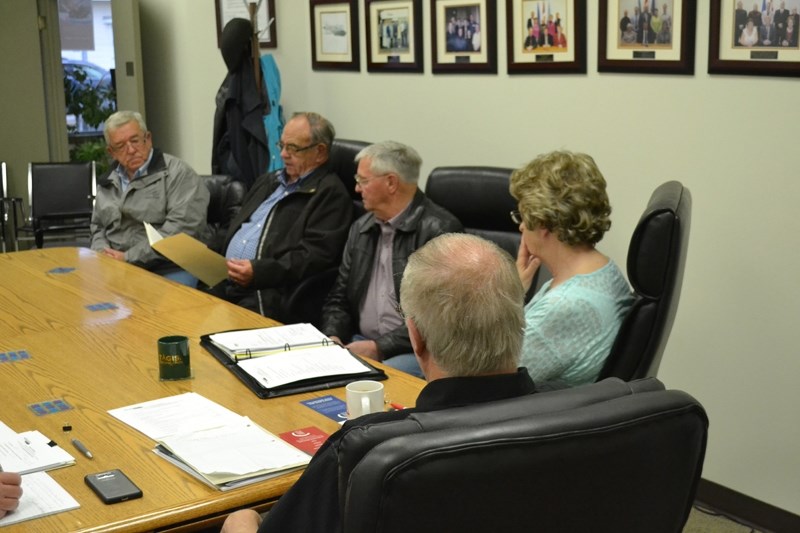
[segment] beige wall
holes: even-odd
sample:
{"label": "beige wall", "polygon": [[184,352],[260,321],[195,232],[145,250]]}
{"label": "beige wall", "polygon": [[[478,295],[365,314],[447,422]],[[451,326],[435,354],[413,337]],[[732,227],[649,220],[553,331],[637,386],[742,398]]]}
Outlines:
{"label": "beige wall", "polygon": [[[313,72],[310,67],[309,4],[295,0],[277,0],[279,49],[274,52],[282,73],[285,112],[308,109],[322,112],[334,122],[341,137],[368,140],[395,139],[416,145],[425,160],[424,174],[436,165],[471,164],[518,166],[545,150],[564,148],[592,153],[607,177],[614,209],[612,229],[600,248],[623,265],[630,233],[652,189],[663,180],[679,179],[691,189],[694,199],[692,231],[681,305],[659,376],[669,386],[691,392],[706,406],[712,422],[704,478],[795,513],[800,513],[799,388],[800,364],[796,336],[800,289],[794,269],[800,262],[797,240],[800,222],[795,213],[800,191],[798,168],[798,79],[707,75],[709,8],[705,2],[698,8],[695,76],[597,74],[597,7],[588,1],[588,74],[564,76],[507,76],[504,44],[499,47],[498,76],[430,75],[429,1],[424,1],[425,75],[368,74],[362,52],[362,73]],[[226,72],[216,44],[213,0],[141,0],[145,53],[148,114],[160,140],[203,171],[209,171],[214,95]],[[498,2],[498,20],[505,21],[505,2]],[[498,31],[499,43],[505,43],[505,23]],[[361,14],[361,50],[365,49]]]}
{"label": "beige wall", "polygon": [[[799,388],[800,363],[796,338],[800,289],[794,269],[800,262],[797,240],[800,228],[795,205],[800,195],[798,169],[798,80],[760,77],[708,76],[708,3],[699,3],[695,76],[597,74],[597,3],[588,1],[588,75],[559,76],[506,76],[505,45],[499,46],[498,76],[434,76],[430,74],[429,0],[424,1],[425,75],[367,74],[362,53],[362,73],[313,72],[310,68],[309,2],[277,0],[279,47],[275,55],[282,72],[285,111],[316,110],[332,119],[341,137],[369,140],[396,139],[416,146],[425,160],[424,174],[437,165],[466,164],[518,166],[545,150],[564,148],[592,153],[608,180],[614,211],[612,228],[600,248],[623,265],[630,233],[652,189],[663,180],[680,179],[695,197],[691,239],[681,306],[659,376],[668,386],[689,391],[705,405],[712,421],[704,478],[800,515]],[[214,98],[226,71],[217,46],[213,0],[140,0],[147,114],[157,144],[189,161],[201,173],[209,172]],[[0,85],[4,127],[0,144],[5,158],[43,127],[44,117],[35,103],[36,83],[14,90],[6,78]],[[26,0],[3,0],[0,21],[2,51],[31,50],[37,44],[27,31],[9,31],[5,13],[9,5],[27,10]],[[498,20],[505,21],[505,2],[498,2]],[[503,22],[498,32],[499,43],[506,43]],[[25,73],[33,66],[13,65]]]}
{"label": "beige wall", "polygon": [[0,80],[0,161],[6,161],[9,178],[9,196],[27,197],[27,164],[32,161],[47,161],[49,157],[44,99],[44,85],[42,72],[41,53],[37,23],[37,4],[29,0],[3,0],[0,4]]}

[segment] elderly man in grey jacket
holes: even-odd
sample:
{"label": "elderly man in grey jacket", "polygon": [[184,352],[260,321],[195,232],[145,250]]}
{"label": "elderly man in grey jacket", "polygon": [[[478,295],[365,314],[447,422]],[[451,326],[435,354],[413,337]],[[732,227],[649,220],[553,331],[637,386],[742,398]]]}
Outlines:
{"label": "elderly man in grey jacket", "polygon": [[208,189],[193,169],[182,160],[153,148],[151,136],[140,114],[132,111],[119,111],[106,119],[104,131],[108,152],[117,162],[108,173],[98,180],[97,194],[91,225],[91,248],[115,259],[128,262],[190,286],[195,286],[197,282],[195,278],[158,254],[150,247],[143,222],[151,223],[164,237],[182,232],[204,241],[207,226],[206,215],[209,202]]}

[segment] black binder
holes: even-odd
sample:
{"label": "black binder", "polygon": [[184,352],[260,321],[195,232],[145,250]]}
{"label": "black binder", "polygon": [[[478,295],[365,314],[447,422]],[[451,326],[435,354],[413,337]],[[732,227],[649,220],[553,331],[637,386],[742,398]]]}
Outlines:
{"label": "black binder", "polygon": [[265,387],[251,376],[209,339],[212,333],[200,336],[200,344],[216,359],[261,399],[271,398],[320,390],[342,387],[354,381],[363,380],[384,380],[388,378],[385,372],[350,352],[350,355],[368,367],[371,371],[364,373],[326,376],[298,381],[271,388]]}

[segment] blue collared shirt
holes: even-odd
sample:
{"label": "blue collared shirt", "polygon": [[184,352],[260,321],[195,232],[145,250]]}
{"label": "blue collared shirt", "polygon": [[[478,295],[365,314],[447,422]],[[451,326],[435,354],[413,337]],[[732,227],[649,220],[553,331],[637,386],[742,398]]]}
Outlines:
{"label": "blue collared shirt", "polygon": [[226,259],[247,259],[252,260],[256,258],[257,250],[261,234],[272,210],[279,201],[295,191],[311,172],[301,177],[293,183],[288,183],[285,171],[281,170],[278,176],[279,185],[268,198],[261,203],[248,220],[244,222],[231,239],[226,252]]}
{"label": "blue collared shirt", "polygon": [[122,165],[118,164],[115,171],[119,178],[120,187],[123,194],[126,192],[130,185],[130,182],[144,175],[146,175],[154,153],[154,149],[151,149],[147,159],[141,167],[135,172],[133,177],[129,179],[126,171]]}

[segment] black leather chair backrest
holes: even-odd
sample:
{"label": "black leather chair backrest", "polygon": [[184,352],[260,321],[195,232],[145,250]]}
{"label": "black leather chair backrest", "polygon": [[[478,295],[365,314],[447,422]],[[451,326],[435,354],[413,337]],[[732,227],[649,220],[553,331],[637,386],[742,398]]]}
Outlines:
{"label": "black leather chair backrest", "polygon": [[361,141],[336,138],[333,142],[329,159],[329,164],[331,168],[340,178],[353,199],[356,212],[353,214],[357,217],[364,213],[363,205],[360,194],[355,191],[355,176],[358,166],[355,161],[355,157],[360,151],[373,143]]}
{"label": "black leather chair backrest", "polygon": [[509,212],[517,208],[517,204],[509,191],[509,178],[514,169],[494,167],[459,166],[461,167],[437,167],[431,171],[425,186],[425,193],[432,201],[445,208],[460,220],[466,232],[483,237],[496,243],[515,258],[519,246],[520,234],[518,227],[510,218]]}
{"label": "black leather chair backrest", "polygon": [[[431,171],[425,186],[425,193],[432,201],[445,208],[458,218],[467,233],[471,233],[492,241],[516,258],[521,236],[518,226],[511,221],[510,212],[517,208],[517,203],[509,191],[509,181],[513,169],[497,167],[460,166],[456,167],[437,167]],[[546,267],[541,266],[526,297],[527,302],[543,284],[552,277]]]}
{"label": "black leather chair backrest", "polygon": [[[444,424],[411,435],[402,430],[372,447],[349,473],[342,511],[344,532],[511,531],[527,530],[549,532],[580,531],[627,531],[680,532],[689,514],[702,470],[706,444],[708,420],[702,407],[687,393],[659,389],[603,399],[505,419],[505,402],[492,402],[495,420],[481,420],[465,425],[460,423]],[[427,415],[448,418],[450,409]],[[541,394],[541,396],[569,394],[569,390]],[[383,423],[387,427],[407,421]]]}
{"label": "black leather chair backrest", "polygon": [[220,253],[224,253],[222,248],[231,220],[241,208],[246,191],[244,183],[236,180],[227,175],[206,175],[201,177],[209,190],[210,198],[207,214],[207,222],[210,236],[209,247]]}
{"label": "black leather chair backrest", "polygon": [[440,411],[423,413],[415,413],[403,420],[386,424],[375,424],[350,428],[340,442],[339,463],[340,476],[339,483],[340,498],[345,494],[349,475],[367,452],[383,441],[396,436],[455,427],[478,426],[500,420],[511,420],[537,414],[571,409],[627,395],[664,389],[663,383],[654,378],[627,383],[621,380],[612,378],[589,386],[557,390],[502,401]]}
{"label": "black leather chair backrest", "polygon": [[94,162],[56,162],[52,163],[29,163],[29,196],[31,208],[31,218],[35,220],[78,218],[89,218],[92,214],[96,190]]}
{"label": "black leather chair backrest", "polygon": [[621,326],[609,356],[599,378],[616,377],[627,380],[656,375],[672,328],[679,301],[686,259],[691,218],[691,195],[689,190],[676,180],[662,184],[654,191],[646,208],[636,227],[631,239],[627,260],[628,277],[636,297],[636,301]]}

